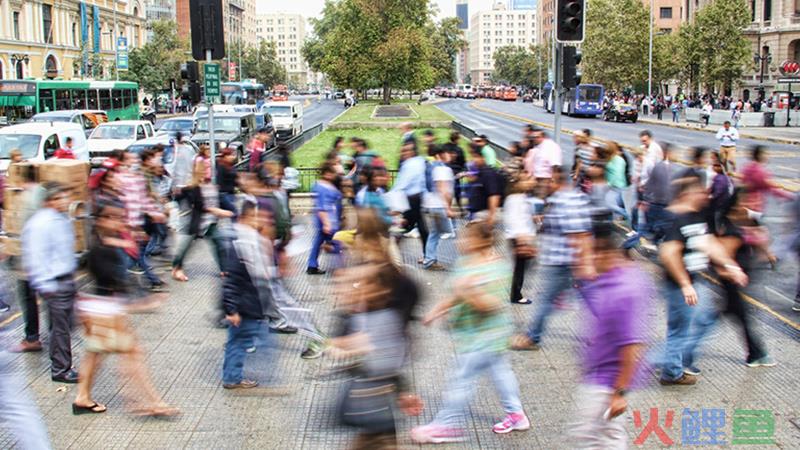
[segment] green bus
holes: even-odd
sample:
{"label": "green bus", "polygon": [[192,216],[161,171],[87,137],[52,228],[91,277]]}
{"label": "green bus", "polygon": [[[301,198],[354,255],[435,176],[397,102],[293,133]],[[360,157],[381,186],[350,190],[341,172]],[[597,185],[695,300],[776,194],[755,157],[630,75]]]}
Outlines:
{"label": "green bus", "polygon": [[0,80],[0,121],[9,124],[22,122],[27,120],[37,113],[66,110],[102,110],[106,112],[109,120],[136,120],[140,118],[138,95],[138,84],[134,82],[122,81],[44,80]]}

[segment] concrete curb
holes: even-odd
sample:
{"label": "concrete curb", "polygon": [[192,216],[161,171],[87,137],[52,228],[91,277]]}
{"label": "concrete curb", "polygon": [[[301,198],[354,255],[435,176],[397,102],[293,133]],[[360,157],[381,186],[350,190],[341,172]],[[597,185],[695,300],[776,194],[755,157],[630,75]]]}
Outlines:
{"label": "concrete curb", "polygon": [[[472,108],[482,112],[495,115],[509,119],[539,126],[539,127],[552,130],[554,125],[529,119],[524,117],[498,111],[488,108],[483,107],[478,104],[481,100],[470,102],[469,106]],[[788,192],[797,193],[800,189],[789,187],[782,183],[778,183],[779,187]],[[635,154],[640,149],[617,143],[622,149]],[[691,165],[690,161],[678,158],[674,161],[683,165]],[[592,141],[606,144],[612,141],[601,139],[593,136]],[[576,131],[562,127],[562,133],[570,134]],[[732,176],[738,178],[739,174],[732,174]]]}
{"label": "concrete curb", "polygon": [[[674,128],[680,128],[689,130],[700,131],[711,133],[716,133],[716,131],[712,129],[701,127],[695,127],[687,124],[670,122],[668,121],[661,121],[654,119],[641,118],[637,119],[640,123],[644,123],[671,127]],[[758,140],[764,140],[776,143],[792,145],[800,145],[800,136],[796,139],[790,139],[756,135],[741,131],[741,128],[739,131],[740,137]]]}

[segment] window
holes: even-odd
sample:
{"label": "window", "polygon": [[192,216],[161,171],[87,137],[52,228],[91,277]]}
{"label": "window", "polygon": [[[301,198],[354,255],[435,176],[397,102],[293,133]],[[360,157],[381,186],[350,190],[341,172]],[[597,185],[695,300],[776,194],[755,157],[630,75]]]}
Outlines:
{"label": "window", "polygon": [[48,89],[43,89],[39,91],[39,112],[45,112],[53,110],[53,91]]}
{"label": "window", "polygon": [[13,14],[13,35],[16,40],[20,40],[20,12],[18,11],[14,11]]}
{"label": "window", "polygon": [[65,110],[72,109],[71,106],[70,95],[70,91],[65,89],[55,90],[56,110]]}
{"label": "window", "polygon": [[672,19],[672,7],[661,7],[660,10],[660,18],[663,19]]}
{"label": "window", "polygon": [[764,0],[763,16],[763,20],[766,21],[770,21],[771,19],[772,5],[772,0]]}
{"label": "window", "polygon": [[98,106],[98,93],[97,89],[89,89],[87,92],[87,109],[95,109],[93,110],[99,109]]}
{"label": "window", "polygon": [[72,22],[71,32],[71,36],[72,40],[71,42],[73,46],[78,46],[77,29],[77,24],[76,22]]}
{"label": "window", "polygon": [[52,5],[44,4],[42,6],[42,16],[43,38],[45,43],[53,43],[52,28]]}
{"label": "window", "polygon": [[73,105],[72,109],[86,109],[86,91],[81,89],[73,89],[71,92],[72,101],[72,105]]}
{"label": "window", "polygon": [[111,103],[110,90],[106,89],[98,89],[99,97],[99,109],[107,111],[111,109]]}
{"label": "window", "polygon": [[118,89],[113,89],[112,92],[112,105],[113,109],[122,109],[123,107],[123,99],[122,90]]}
{"label": "window", "polygon": [[661,28],[660,31],[660,33],[665,34],[671,34],[672,32],[672,28]]}
{"label": "window", "polygon": [[756,0],[752,0],[750,1],[751,13],[751,21],[755,22],[756,18]]}
{"label": "window", "polygon": [[45,140],[44,145],[44,151],[45,157],[49,157],[53,155],[58,148],[60,147],[58,138],[55,134],[50,136]]}

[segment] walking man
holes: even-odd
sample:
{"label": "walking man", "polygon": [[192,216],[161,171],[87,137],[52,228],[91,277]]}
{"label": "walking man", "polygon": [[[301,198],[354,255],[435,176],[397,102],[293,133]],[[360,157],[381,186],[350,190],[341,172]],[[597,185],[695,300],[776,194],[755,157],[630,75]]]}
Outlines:
{"label": "walking man", "polygon": [[429,154],[436,159],[428,169],[430,176],[426,173],[426,183],[428,191],[424,194],[422,203],[425,225],[429,232],[425,248],[425,255],[423,263],[424,268],[430,270],[443,270],[444,266],[439,264],[437,255],[438,245],[442,235],[452,233],[451,218],[456,216],[451,207],[453,194],[454,178],[453,171],[449,166],[451,155],[448,151],[438,147],[432,147]]}
{"label": "walking man", "polygon": [[734,127],[732,127],[730,121],[725,121],[722,127],[716,132],[716,138],[719,142],[720,146],[720,159],[727,173],[735,173],[736,169],[736,164],[735,160],[736,156],[736,144],[739,139],[739,131]]}
{"label": "walking man", "polygon": [[[404,193],[408,200],[409,209],[403,213],[405,221],[405,229],[407,233],[417,227],[421,238],[424,256],[428,237],[428,230],[422,217],[422,196],[426,191],[426,162],[424,158],[418,155],[417,146],[415,140],[408,140],[402,145],[400,159],[401,157],[400,169],[392,191]],[[423,263],[424,258],[418,261]]]}
{"label": "walking man", "polygon": [[34,214],[25,224],[22,235],[23,266],[32,287],[44,300],[48,310],[50,327],[50,338],[51,380],[73,384],[78,382],[78,373],[72,367],[71,338],[70,334],[73,320],[73,309],[77,291],[74,275],[77,265],[74,251],[75,243],[74,228],[66,214],[70,205],[66,187],[56,182],[49,182],[44,185],[45,192],[43,208]]}

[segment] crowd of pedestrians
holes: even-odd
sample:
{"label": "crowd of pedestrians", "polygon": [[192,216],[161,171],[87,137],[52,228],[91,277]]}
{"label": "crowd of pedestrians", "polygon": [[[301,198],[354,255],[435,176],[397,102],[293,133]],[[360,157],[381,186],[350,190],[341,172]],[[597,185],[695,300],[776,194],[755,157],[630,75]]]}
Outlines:
{"label": "crowd of pedestrians", "polygon": [[[117,151],[90,176],[91,231],[85,267],[94,280],[92,293],[80,293],[74,279],[78,268],[67,186],[56,182],[36,183],[33,173],[24,188],[27,215],[21,237],[23,275],[18,290],[26,322],[24,339],[12,351],[41,352],[36,296],[42,299],[50,319],[48,348],[53,382],[79,384],[72,408],[73,414],[102,414],[109,408],[92,394],[103,354],[119,353],[121,373],[132,380],[129,410],[143,416],[172,417],[181,413],[161,399],[151,380],[129,314],[158,307],[168,296],[167,283],[153,266],[170,266],[173,282],[190,284],[196,275],[186,256],[197,241],[208,238],[221,290],[215,325],[227,329],[227,340],[220,358],[222,388],[240,392],[264,387],[264,381],[247,379],[244,368],[251,353],[277,364],[274,333],[300,334],[308,341],[300,357],[313,360],[326,354],[347,362],[348,377],[335,412],[340,422],[356,428],[355,448],[396,448],[398,411],[417,416],[425,405],[407,373],[415,354],[411,321],[429,325],[447,317],[457,353],[438,410],[430,423],[410,430],[416,443],[446,443],[467,439],[462,420],[475,394],[475,379],[487,373],[504,409],[490,429],[499,434],[536,428],[536,416],[521,402],[520,383],[530,383],[530,377],[517,377],[508,351],[535,351],[544,346],[548,319],[575,293],[585,317],[580,326],[585,337],[579,402],[570,432],[576,448],[622,448],[628,439],[624,427],[628,391],[642,385],[649,310],[655,297],[663,297],[666,306],[665,349],[659,363],[659,384],[683,386],[697,383],[702,373],[699,349],[720,314],[730,315],[744,331],[747,367],[776,365],[753,326],[741,293],[760,262],[776,264],[762,219],[767,193],[792,202],[793,211],[800,215],[799,200],[779,188],[765,168],[766,149],[755,147],[738,183],[729,175],[735,166],[735,137],[727,124],[720,132],[721,150],[693,149],[691,165],[678,167],[671,147],[643,130],[640,149],[625,151],[617,143],[596,144],[589,129],[574,133],[575,164],[567,165],[562,148],[543,130],[529,125],[505,156],[483,135],[467,141],[455,131],[441,142],[433,132],[406,126],[400,142],[400,168],[391,183],[386,161],[362,139],[336,139],[311,189],[313,205],[306,275],[334,285],[337,330],[321,331],[285,283],[292,232],[290,162],[285,152],[268,152],[270,135],[260,132],[249,145],[251,162],[235,167],[235,153],[227,148],[213,165],[207,147],[195,155],[189,146],[177,145],[165,166],[164,149],[157,146],[141,154]],[[402,240],[419,238],[418,269],[448,273],[447,295],[421,311],[425,293],[401,258]],[[27,435],[32,448],[47,448],[46,435],[31,402],[4,402],[36,430]],[[634,248],[657,257],[664,270],[659,282],[631,259]],[[71,328],[76,313],[85,335],[80,369],[73,367]],[[716,307],[702,277],[716,276],[724,288],[725,307]],[[509,309],[531,306],[528,326],[515,332]],[[454,238],[459,255],[455,260],[443,251],[442,241]],[[543,286],[535,296],[526,289],[525,277],[535,277]],[[266,387],[280,386],[273,378]]]}

